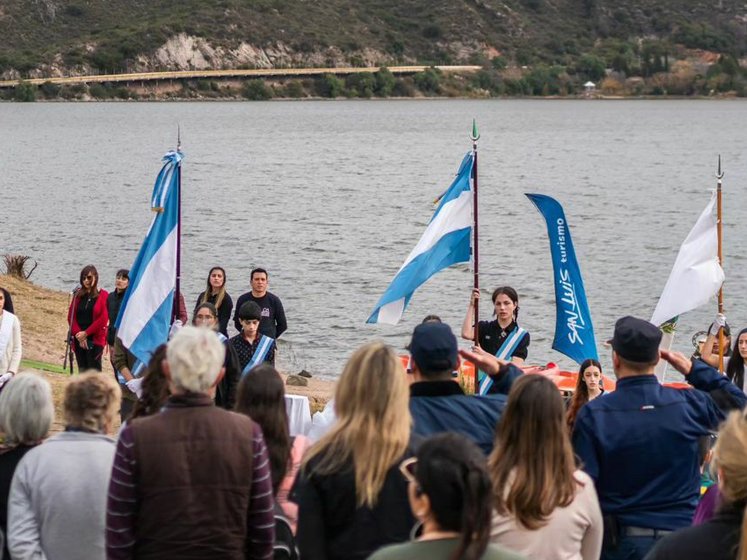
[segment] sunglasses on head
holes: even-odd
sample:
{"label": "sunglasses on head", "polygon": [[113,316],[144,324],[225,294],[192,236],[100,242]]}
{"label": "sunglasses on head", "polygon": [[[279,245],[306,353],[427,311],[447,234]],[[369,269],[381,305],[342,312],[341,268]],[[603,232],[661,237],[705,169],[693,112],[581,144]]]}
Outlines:
{"label": "sunglasses on head", "polygon": [[415,472],[417,463],[417,457],[412,457],[407,459],[406,459],[400,463],[399,468],[400,472],[408,482],[416,482]]}

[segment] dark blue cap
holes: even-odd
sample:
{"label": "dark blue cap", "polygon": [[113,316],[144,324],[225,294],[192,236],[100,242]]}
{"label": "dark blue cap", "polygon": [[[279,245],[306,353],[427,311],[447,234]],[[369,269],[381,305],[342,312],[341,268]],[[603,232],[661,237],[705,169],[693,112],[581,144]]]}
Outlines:
{"label": "dark blue cap", "polygon": [[639,363],[657,363],[659,358],[659,348],[662,337],[662,331],[650,322],[627,315],[616,322],[613,338],[609,341],[614,351],[622,358],[629,361]]}
{"label": "dark blue cap", "polygon": [[449,326],[444,323],[426,323],[418,325],[414,330],[409,347],[412,358],[419,370],[426,372],[436,372],[452,370],[457,366],[457,341]]}

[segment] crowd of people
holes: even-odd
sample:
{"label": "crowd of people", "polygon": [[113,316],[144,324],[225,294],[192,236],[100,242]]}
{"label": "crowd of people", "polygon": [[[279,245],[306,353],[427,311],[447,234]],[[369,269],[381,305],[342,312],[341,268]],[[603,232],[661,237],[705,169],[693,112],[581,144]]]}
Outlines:
{"label": "crowd of people", "polygon": [[[128,271],[120,270],[112,294],[99,289],[96,268],[85,267],[68,315],[78,365],[88,371],[69,380],[64,393],[64,431],[47,437],[55,415],[49,382],[37,374],[12,371],[0,391],[0,526],[4,540],[3,558],[115,559],[148,558],[429,559],[648,560],[702,558],[747,560],[747,398],[743,390],[747,333],[739,333],[723,374],[713,366],[713,346],[726,322],[719,316],[698,359],[660,349],[662,331],[646,321],[629,316],[618,319],[609,343],[616,389],[605,392],[600,362],[590,359],[581,363],[575,392],[567,403],[549,377],[523,372],[531,337],[518,324],[518,293],[508,286],[494,290],[492,297],[495,320],[481,322],[474,311],[480,294],[473,292],[460,335],[477,344],[461,351],[451,327],[432,315],[412,331],[407,369],[391,347],[372,341],[353,351],[334,388],[334,421],[317,441],[290,433],[283,380],[274,366],[274,341],[287,327],[281,301],[267,291],[267,271],[252,271],[252,291],[239,297],[233,317],[239,334],[227,337],[233,301],[225,289],[226,270],[214,267],[195,305],[191,325],[178,329],[141,372],[133,372],[134,359],[116,333],[116,317],[127,289]],[[475,395],[468,395],[454,374],[462,359],[473,363],[482,377]],[[653,373],[659,360],[666,360],[690,384],[687,389],[663,386]],[[108,344],[119,379],[100,374],[103,350]],[[0,318],[0,365],[13,363],[3,344],[4,322],[14,315],[5,308]],[[701,483],[710,471],[714,481],[702,499]],[[118,411],[123,422],[117,434],[113,428]]]}

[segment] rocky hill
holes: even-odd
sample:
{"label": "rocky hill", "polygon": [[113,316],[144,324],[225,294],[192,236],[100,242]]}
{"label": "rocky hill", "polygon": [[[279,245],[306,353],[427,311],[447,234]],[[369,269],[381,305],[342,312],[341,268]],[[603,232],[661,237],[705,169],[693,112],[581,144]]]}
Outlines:
{"label": "rocky hill", "polygon": [[586,72],[589,65],[644,76],[669,65],[670,59],[682,58],[682,49],[726,53],[738,60],[747,50],[747,4],[731,0],[480,0],[179,0],[4,0],[0,6],[0,72],[5,78],[36,77],[88,73],[201,68],[361,65],[383,65],[399,63],[483,63],[497,68],[507,66],[557,65]]}

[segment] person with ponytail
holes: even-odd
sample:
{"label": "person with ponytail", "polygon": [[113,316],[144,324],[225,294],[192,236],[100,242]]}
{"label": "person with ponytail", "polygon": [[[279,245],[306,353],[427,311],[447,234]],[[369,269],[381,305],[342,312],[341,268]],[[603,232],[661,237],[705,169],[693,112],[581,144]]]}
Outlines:
{"label": "person with ponytail", "polygon": [[[496,319],[492,321],[478,321],[478,336],[479,340],[474,342],[479,348],[501,360],[512,362],[521,368],[528,355],[528,349],[530,342],[530,333],[518,325],[519,299],[516,290],[507,286],[497,288],[493,291],[492,298]],[[466,340],[474,340],[474,323],[478,319],[475,315],[475,306],[480,297],[480,290],[473,290],[461,331],[462,338]],[[491,394],[500,391],[491,377],[486,375],[481,375],[479,394]]]}
{"label": "person with ponytail", "polygon": [[543,375],[524,375],[515,382],[510,392],[504,413],[496,432],[494,449],[489,458],[489,470],[493,485],[494,514],[491,540],[535,560],[598,560],[601,553],[603,532],[602,516],[593,480],[586,473],[577,469],[565,418],[564,404],[555,384]]}
{"label": "person with ponytail", "polygon": [[601,364],[595,359],[591,358],[585,360],[581,365],[578,373],[576,387],[571,398],[568,408],[566,419],[570,432],[572,432],[576,417],[580,408],[591,400],[601,395],[604,391],[602,379],[602,371]]}
{"label": "person with ponytail", "polygon": [[721,501],[714,517],[701,525],[678,530],[660,540],[644,560],[747,560],[747,517],[744,512],[747,505],[747,419],[743,411],[732,411],[721,428],[714,450],[714,464],[718,476]]}
{"label": "person with ponytail", "polygon": [[194,314],[196,314],[200,305],[206,303],[213,304],[217,310],[218,318],[218,326],[217,330],[225,336],[228,336],[227,329],[233,307],[233,302],[231,297],[226,290],[226,271],[221,267],[217,266],[210,269],[207,281],[206,290],[201,293],[198,297],[195,305]]}
{"label": "person with ponytail", "polygon": [[429,438],[422,443],[415,457],[407,459],[400,464],[400,471],[408,483],[408,497],[412,511],[419,523],[420,535],[410,543],[384,547],[371,556],[369,560],[408,560],[414,558],[425,558],[432,560],[519,560],[521,557],[498,546],[489,544],[491,512],[491,483],[486,467],[485,455],[474,443],[456,434],[447,432]]}

